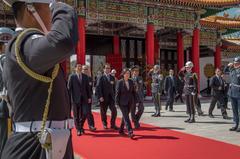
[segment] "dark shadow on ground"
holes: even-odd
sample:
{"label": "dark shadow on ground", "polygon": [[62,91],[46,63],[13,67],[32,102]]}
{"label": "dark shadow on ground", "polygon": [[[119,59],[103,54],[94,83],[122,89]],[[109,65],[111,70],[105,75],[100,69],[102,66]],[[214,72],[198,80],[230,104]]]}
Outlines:
{"label": "dark shadow on ground", "polygon": [[196,123],[209,124],[233,124],[233,122],[229,122],[215,121],[196,121]]}
{"label": "dark shadow on ground", "polygon": [[189,116],[185,115],[187,116],[177,115],[167,115],[165,116],[160,116],[164,118],[166,117],[171,118],[187,118]]}
{"label": "dark shadow on ground", "polygon": [[[176,140],[180,138],[172,136],[168,136],[152,135],[140,135],[138,134],[137,136],[136,134],[132,140],[136,140],[151,139],[157,139],[161,140],[159,139],[164,140],[162,139],[169,140]],[[112,134],[106,133],[99,133],[95,134],[89,133],[85,133],[84,135],[95,137],[97,138],[102,137],[109,137],[120,138],[125,137],[123,138],[128,138],[128,137],[127,133],[126,133],[122,135],[121,135],[117,133],[110,133]]]}

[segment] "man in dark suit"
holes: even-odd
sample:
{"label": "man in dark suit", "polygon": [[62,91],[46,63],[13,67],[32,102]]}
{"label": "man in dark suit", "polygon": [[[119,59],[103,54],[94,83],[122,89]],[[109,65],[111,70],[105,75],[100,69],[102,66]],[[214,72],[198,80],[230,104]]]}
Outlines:
{"label": "man in dark suit", "polygon": [[82,73],[82,68],[81,64],[77,64],[75,70],[76,71],[74,74],[70,75],[68,83],[68,88],[71,95],[72,103],[73,106],[74,120],[77,131],[77,135],[79,136],[85,133],[84,132],[83,126],[86,119],[90,114],[88,110],[89,105],[91,102],[91,94],[89,84],[89,80],[88,76]]}
{"label": "man in dark suit", "polygon": [[177,100],[180,99],[181,103],[184,103],[182,95],[183,94],[184,84],[184,77],[180,76],[177,78],[177,87],[176,88],[177,94],[175,98],[175,102],[179,101]]}
{"label": "man in dark suit", "polygon": [[100,102],[100,106],[101,118],[103,125],[104,129],[107,129],[107,112],[108,107],[110,108],[111,112],[111,128],[114,129],[118,130],[118,129],[115,124],[116,117],[117,115],[117,111],[115,105],[115,78],[110,74],[111,68],[110,64],[105,64],[104,69],[104,74],[98,78],[96,89],[97,91],[98,98]]}
{"label": "man in dark suit", "polygon": [[[140,127],[140,123],[139,122],[142,115],[144,111],[144,104],[143,106],[144,98],[144,82],[142,77],[140,76],[139,75],[139,66],[133,66],[131,70],[132,76],[131,80],[132,79],[134,83],[136,93],[138,100],[138,105],[134,104],[132,105],[131,112],[131,117],[134,124],[135,128],[139,128]],[[136,109],[137,107],[137,111],[136,113]]]}
{"label": "man in dark suit", "polygon": [[[87,107],[87,111],[89,115],[87,116],[87,120],[89,127],[89,128],[91,131],[95,131],[96,130],[95,125],[94,118],[92,112],[92,103],[89,103],[89,106]],[[89,87],[91,94],[91,98],[93,94],[93,80],[91,76],[91,72],[89,66],[87,65],[83,65],[82,68],[82,73],[88,76],[89,82]]]}
{"label": "man in dark suit", "polygon": [[176,81],[176,77],[174,75],[174,70],[170,69],[169,72],[169,76],[166,77],[164,85],[164,91],[165,91],[167,95],[166,110],[168,109],[168,105],[169,107],[169,111],[174,111],[173,108],[174,99],[176,90],[176,86],[177,82]]}
{"label": "man in dark suit", "polygon": [[212,113],[217,102],[221,103],[220,104],[220,106],[223,118],[225,119],[229,118],[227,116],[226,108],[225,110],[224,104],[225,106],[224,97],[224,91],[225,85],[224,87],[224,82],[221,76],[222,73],[220,69],[218,67],[215,71],[215,76],[212,77],[210,83],[210,85],[212,89],[212,99],[210,104],[209,113],[209,117],[213,118],[214,117]]}

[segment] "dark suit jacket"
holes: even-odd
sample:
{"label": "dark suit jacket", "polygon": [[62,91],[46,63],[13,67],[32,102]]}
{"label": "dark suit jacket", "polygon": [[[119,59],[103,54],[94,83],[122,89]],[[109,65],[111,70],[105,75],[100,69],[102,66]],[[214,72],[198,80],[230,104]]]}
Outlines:
{"label": "dark suit jacket", "polygon": [[129,79],[128,81],[129,83],[129,90],[128,90],[124,80],[122,79],[117,82],[116,91],[116,98],[115,96],[116,105],[123,106],[128,106],[134,103],[134,102],[138,103],[137,99],[137,95],[135,89],[133,81]]}
{"label": "dark suit jacket", "polygon": [[98,78],[96,89],[98,98],[101,99],[99,98],[103,97],[105,101],[114,100],[115,98],[115,79],[114,77],[110,75],[110,79],[109,81],[107,77],[105,74],[103,75],[102,76]]}
{"label": "dark suit jacket", "polygon": [[[222,77],[218,77],[222,80],[222,83],[220,83],[220,81],[216,75],[212,77],[210,83],[210,85],[212,89],[211,95],[216,96],[223,96],[224,94],[224,86],[225,88],[224,83],[224,79],[223,81]],[[221,86],[222,90],[217,89]]]}
{"label": "dark suit jacket", "polygon": [[81,103],[82,104],[88,104],[88,99],[92,98],[91,97],[91,93],[89,85],[89,77],[87,75],[83,74],[82,75],[82,80],[81,84],[80,81],[76,73],[75,73],[71,75],[70,75],[68,83],[68,87],[71,97],[73,103],[77,104]]}
{"label": "dark suit jacket", "polygon": [[169,93],[171,94],[175,93],[177,85],[177,81],[175,76],[173,76],[173,81],[170,76],[167,76],[165,80],[164,86],[164,90]]}

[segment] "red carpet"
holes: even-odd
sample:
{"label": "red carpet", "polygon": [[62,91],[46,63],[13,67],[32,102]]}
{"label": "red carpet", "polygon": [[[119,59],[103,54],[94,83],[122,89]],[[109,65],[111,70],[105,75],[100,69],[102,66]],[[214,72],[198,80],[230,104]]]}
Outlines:
{"label": "red carpet", "polygon": [[[96,126],[99,129],[95,132],[89,132],[87,129],[85,132],[86,134],[80,137],[76,136],[76,130],[73,130],[73,140],[74,150],[76,154],[78,154],[85,159],[240,159],[240,147],[213,140],[191,135],[170,130],[143,124],[141,129],[134,131],[135,136],[136,135],[134,140],[129,139],[127,136],[119,136],[118,132],[111,130],[103,130],[99,114],[94,114]],[[120,121],[118,120],[118,126]],[[87,123],[84,124],[87,126]]]}

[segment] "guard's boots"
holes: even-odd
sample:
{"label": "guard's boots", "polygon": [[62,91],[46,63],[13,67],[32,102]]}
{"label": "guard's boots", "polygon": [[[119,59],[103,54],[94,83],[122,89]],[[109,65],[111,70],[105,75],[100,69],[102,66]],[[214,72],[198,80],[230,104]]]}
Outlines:
{"label": "guard's boots", "polygon": [[187,123],[191,120],[191,114],[189,114],[189,118],[187,120],[183,121]]}
{"label": "guard's boots", "polygon": [[195,116],[194,113],[191,117],[191,120],[190,118],[189,123],[195,123]]}
{"label": "guard's boots", "polygon": [[234,131],[238,130],[238,126],[240,125],[236,124],[235,126],[229,129],[229,131]]}
{"label": "guard's boots", "polygon": [[161,116],[160,113],[160,107],[158,107],[156,113],[155,117],[160,117]]}

